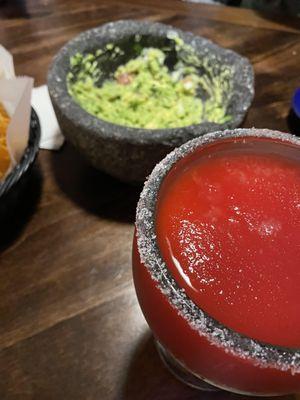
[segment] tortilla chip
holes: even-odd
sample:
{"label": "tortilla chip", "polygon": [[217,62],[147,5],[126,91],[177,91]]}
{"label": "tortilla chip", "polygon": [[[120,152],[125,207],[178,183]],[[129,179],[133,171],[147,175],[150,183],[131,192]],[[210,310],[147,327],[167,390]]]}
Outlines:
{"label": "tortilla chip", "polygon": [[9,167],[10,163],[10,159],[7,147],[6,138],[7,130],[10,120],[10,119],[3,105],[0,102],[0,179],[2,179]]}

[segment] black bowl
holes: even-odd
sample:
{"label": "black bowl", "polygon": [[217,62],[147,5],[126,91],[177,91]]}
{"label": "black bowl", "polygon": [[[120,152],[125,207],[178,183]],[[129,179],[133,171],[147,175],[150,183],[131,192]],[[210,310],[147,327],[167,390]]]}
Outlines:
{"label": "black bowl", "polygon": [[10,201],[12,195],[16,193],[19,187],[23,186],[30,169],[36,158],[39,149],[40,133],[40,125],[38,117],[33,108],[31,113],[29,137],[28,144],[22,157],[20,161],[11,171],[4,180],[0,182],[0,211],[4,206],[6,207]]}
{"label": "black bowl", "polygon": [[[163,24],[141,21],[131,21],[127,20],[109,23],[99,27],[84,32],[69,42],[59,51],[50,68],[48,76],[48,85],[50,95],[59,124],[66,138],[96,167],[123,181],[132,182],[143,181],[151,171],[155,164],[174,148],[191,139],[212,131],[235,128],[241,123],[252,101],[254,93],[254,79],[252,66],[247,59],[230,50],[224,49],[201,37],[193,35]],[[67,75],[70,70],[70,57],[77,53],[89,53],[112,43],[124,50],[124,54],[114,59],[107,57],[100,66],[105,78],[121,64],[136,56],[136,35],[140,36],[138,41],[145,47],[165,48],[166,44],[170,45],[170,32],[174,33],[187,44],[191,46],[200,59],[205,57],[216,69],[223,65],[232,68],[232,88],[227,110],[232,117],[231,121],[221,124],[205,122],[185,127],[165,129],[143,129],[121,126],[100,119],[89,114],[76,103],[68,93],[66,81]],[[169,58],[171,63],[175,52],[171,53]]]}

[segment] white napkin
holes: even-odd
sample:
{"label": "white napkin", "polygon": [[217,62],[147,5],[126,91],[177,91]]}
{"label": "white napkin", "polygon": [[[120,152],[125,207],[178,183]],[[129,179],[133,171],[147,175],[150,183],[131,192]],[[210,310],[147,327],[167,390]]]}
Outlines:
{"label": "white napkin", "polygon": [[11,118],[7,131],[7,145],[11,160],[13,165],[19,162],[28,144],[30,115],[30,102],[31,92],[33,85],[33,79],[28,77],[16,77],[11,79],[6,79],[4,78],[0,79],[0,98],[8,114]]}
{"label": "white napkin", "polygon": [[42,86],[33,89],[32,94],[31,103],[33,107],[38,115],[40,121],[41,127],[41,138],[39,147],[43,149],[54,150],[60,149],[64,142],[64,137],[61,132],[53,109],[46,84]]}
{"label": "white napkin", "polygon": [[0,78],[11,79],[15,78],[14,64],[12,55],[1,45],[0,46]]}
{"label": "white napkin", "polygon": [[10,116],[10,121],[8,126],[6,135],[7,143],[7,147],[10,155],[11,163],[10,168],[20,161],[28,142],[29,132],[30,110],[30,100],[33,83],[33,79],[29,77],[16,77],[15,75],[13,59],[12,55],[4,47],[0,45],[0,100],[9,116]]}

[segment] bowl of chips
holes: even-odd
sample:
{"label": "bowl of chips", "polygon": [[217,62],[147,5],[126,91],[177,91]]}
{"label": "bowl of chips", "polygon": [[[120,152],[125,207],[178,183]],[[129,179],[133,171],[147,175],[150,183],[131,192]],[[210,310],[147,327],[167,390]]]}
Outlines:
{"label": "bowl of chips", "polygon": [[25,180],[25,178],[36,158],[39,149],[40,131],[40,125],[38,117],[35,111],[31,109],[29,137],[27,146],[19,162],[14,165],[11,161],[6,139],[7,131],[10,121],[9,115],[4,106],[0,102],[0,204],[3,200],[21,181]]}

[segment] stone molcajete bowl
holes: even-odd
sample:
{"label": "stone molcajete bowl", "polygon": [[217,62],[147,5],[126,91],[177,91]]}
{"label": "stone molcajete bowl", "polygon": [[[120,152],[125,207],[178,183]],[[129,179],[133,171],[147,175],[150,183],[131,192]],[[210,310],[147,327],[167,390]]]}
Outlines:
{"label": "stone molcajete bowl", "polygon": [[[123,181],[132,182],[142,182],[151,171],[155,164],[174,148],[191,139],[212,131],[235,128],[240,125],[251,103],[254,93],[254,79],[252,66],[247,59],[230,50],[224,49],[201,37],[158,23],[134,21],[127,20],[109,23],[82,33],[68,43],[59,51],[50,68],[48,76],[48,84],[50,95],[59,124],[65,136],[94,166]],[[115,44],[125,53],[116,58],[105,57],[98,63],[105,78],[111,77],[111,73],[120,65],[139,55],[137,48],[152,47],[170,50],[167,57],[170,69],[178,59],[185,62],[186,51],[178,52],[171,36],[177,36],[191,49],[200,61],[197,70],[200,75],[206,75],[210,83],[226,67],[230,72],[230,79],[227,83],[228,90],[225,94],[226,112],[231,118],[223,124],[205,122],[185,127],[162,129],[144,129],[121,126],[100,119],[88,113],[78,105],[68,93],[67,84],[67,75],[70,70],[70,57],[79,52],[83,54],[92,53],[99,49],[106,48],[106,44]],[[207,93],[199,93],[204,99]]]}

